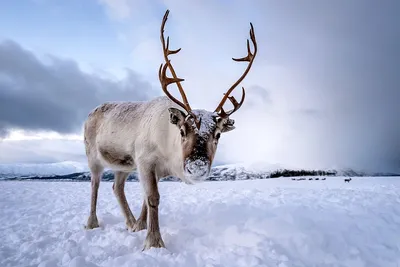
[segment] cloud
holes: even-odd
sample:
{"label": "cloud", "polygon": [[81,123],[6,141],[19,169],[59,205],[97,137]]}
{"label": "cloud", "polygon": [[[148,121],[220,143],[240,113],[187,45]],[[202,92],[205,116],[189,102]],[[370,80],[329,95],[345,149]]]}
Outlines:
{"label": "cloud", "polygon": [[10,129],[39,130],[55,131],[63,134],[80,132],[83,123],[90,110],[105,101],[113,101],[144,100],[156,94],[148,82],[142,81],[140,77],[130,70],[126,70],[126,77],[120,81],[101,77],[95,74],[88,74],[81,71],[76,62],[57,58],[49,55],[49,64],[42,63],[32,52],[24,49],[16,43],[11,41],[5,41],[0,44],[0,134],[4,137]]}
{"label": "cloud", "polygon": [[[151,84],[158,86],[157,71],[162,60],[159,27],[166,8],[171,10],[166,29],[172,49],[183,48],[179,54],[170,57],[178,75],[186,80],[183,84],[192,107],[213,110],[221,99],[222,95],[242,73],[247,64],[233,62],[230,58],[245,56],[250,21],[254,24],[259,50],[251,71],[234,94],[240,97],[240,86],[246,87],[246,100],[242,107],[233,117],[236,122],[236,130],[226,134],[221,139],[217,155],[219,162],[255,162],[260,161],[304,168],[344,167],[378,170],[400,170],[400,126],[398,122],[400,91],[399,61],[400,33],[398,12],[400,1],[316,1],[296,2],[256,0],[247,2],[239,1],[184,1],[102,0],[101,3],[112,17],[112,23],[124,47],[131,47],[132,69],[144,75]],[[84,74],[81,79],[72,79],[70,63],[45,65],[29,67],[33,57],[28,55],[19,60],[23,69],[18,76],[0,72],[0,85],[5,85],[9,88],[21,88],[28,76],[37,92],[41,92],[41,81],[47,79],[31,77],[27,73],[39,73],[51,70],[51,76],[68,84],[61,101],[53,95],[53,100],[42,106],[58,110],[64,120],[76,121],[61,126],[45,116],[47,123],[39,122],[40,127],[30,126],[30,128],[51,128],[54,123],[58,131],[70,132],[77,128],[80,114],[88,112],[71,96],[84,89],[76,85],[83,81],[90,80],[85,87],[89,92],[80,95],[88,107],[109,97],[135,99],[135,88],[126,93],[127,83]],[[65,107],[67,102],[80,112],[68,113],[70,109]],[[137,76],[132,74],[132,84],[137,84]],[[9,102],[17,91],[7,94]],[[90,99],[94,91],[107,93],[95,93],[96,100]],[[105,82],[107,90],[99,90]],[[151,88],[145,82],[142,88]],[[28,121],[16,125],[29,125]],[[171,91],[176,94],[177,90],[174,86]],[[66,88],[58,84],[56,88]],[[113,92],[109,88],[119,88]],[[8,128],[0,127],[1,132]],[[33,112],[29,109],[23,112]]]}
{"label": "cloud", "polygon": [[107,9],[107,10],[110,17],[117,19],[123,19],[128,18],[131,14],[131,10],[130,5],[128,0],[99,0],[99,4],[100,3],[110,8]]}
{"label": "cloud", "polygon": [[46,139],[42,140],[32,140],[6,141],[0,142],[0,163],[49,163],[65,161],[69,161],[86,162],[85,152],[83,142],[82,140],[55,140]]}
{"label": "cloud", "polygon": [[[253,22],[258,42],[259,52],[252,69],[241,85],[247,88],[248,97],[241,110],[235,114],[237,129],[221,139],[220,156],[226,161],[264,161],[302,167],[348,167],[378,170],[398,170],[400,125],[398,121],[400,92],[399,88],[400,78],[398,74],[400,35],[398,13],[400,3],[396,1],[371,1],[333,2],[310,1],[303,3],[290,3],[279,1],[231,1],[228,6],[225,2],[206,1],[198,2],[164,1],[164,10],[159,6],[155,7],[148,25],[153,35],[154,43],[158,42],[158,24],[154,24],[154,17],[160,22],[165,9],[169,8],[171,12],[166,28],[167,34],[171,36],[171,44],[174,48],[183,47],[178,55],[171,57],[178,75],[186,79],[184,85],[188,92],[188,97],[195,107],[214,108],[226,88],[238,77],[246,66],[230,61],[230,57],[237,57],[245,54],[245,40],[248,36],[248,22]],[[258,95],[259,87],[268,89],[268,98],[264,99]],[[149,68],[156,68],[160,62],[154,62]],[[141,57],[146,60],[147,55],[142,52]],[[132,16],[130,22],[137,20]]]}
{"label": "cloud", "polygon": [[99,3],[107,8],[107,14],[113,19],[120,21],[126,20],[130,18],[132,16],[140,14],[143,14],[146,8],[150,8],[152,6],[145,0],[98,0]]}

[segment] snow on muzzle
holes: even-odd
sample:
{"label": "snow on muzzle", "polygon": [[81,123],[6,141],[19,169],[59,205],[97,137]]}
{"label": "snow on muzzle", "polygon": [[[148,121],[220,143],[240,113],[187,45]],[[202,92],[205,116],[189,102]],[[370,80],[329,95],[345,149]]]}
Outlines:
{"label": "snow on muzzle", "polygon": [[197,159],[195,160],[187,160],[185,163],[184,172],[185,170],[185,176],[191,179],[192,180],[199,182],[203,181],[209,176],[210,170],[210,165],[208,160],[205,160]]}

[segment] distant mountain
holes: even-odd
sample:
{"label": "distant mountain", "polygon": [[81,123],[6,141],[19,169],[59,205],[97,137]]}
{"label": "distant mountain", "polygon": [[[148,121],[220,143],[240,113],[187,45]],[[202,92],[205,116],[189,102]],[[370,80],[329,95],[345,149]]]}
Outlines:
{"label": "distant mountain", "polygon": [[42,177],[62,175],[69,175],[75,173],[89,172],[89,170],[86,164],[79,162],[67,161],[63,161],[65,162],[33,164],[35,163],[27,164],[29,163],[19,164],[0,164],[0,178],[19,177],[41,176]]}
{"label": "distant mountain", "polygon": [[[374,174],[362,172],[358,172],[348,169],[338,171],[334,170],[309,170],[281,168],[276,165],[264,165],[260,164],[254,165],[233,164],[229,165],[224,165],[213,167],[210,176],[207,180],[212,181],[242,180],[257,179],[263,179],[283,177],[304,176],[348,176],[352,177],[359,176],[399,176],[400,174],[390,173],[376,173]],[[90,172],[85,164],[73,162],[60,162],[62,163],[42,164],[0,164],[0,180],[51,180],[74,181],[90,181]],[[115,178],[112,171],[105,171],[101,180],[110,181]],[[128,181],[138,181],[137,173],[133,172],[128,178]],[[170,176],[162,179],[162,181],[181,181],[175,177]]]}

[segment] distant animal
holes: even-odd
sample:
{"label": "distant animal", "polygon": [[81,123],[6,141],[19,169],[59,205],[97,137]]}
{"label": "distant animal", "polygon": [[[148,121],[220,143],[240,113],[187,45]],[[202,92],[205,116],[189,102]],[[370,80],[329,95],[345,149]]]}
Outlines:
{"label": "distant animal", "polygon": [[309,180],[313,180],[313,178],[309,178]]}
{"label": "distant animal", "polygon": [[350,178],[346,178],[345,177],[344,182],[349,182],[353,179]]}
{"label": "distant animal", "polygon": [[[148,228],[143,250],[153,247],[166,247],[160,233],[158,209],[160,201],[160,195],[158,189],[158,182],[161,177],[174,176],[189,184],[205,180],[209,174],[221,135],[235,129],[234,120],[229,117],[242,106],[245,98],[245,91],[242,86],[242,96],[239,103],[230,93],[236,88],[249,72],[257,52],[257,46],[253,26],[250,22],[250,38],[255,49],[252,53],[247,39],[247,57],[232,59],[238,62],[248,62],[247,68],[237,81],[229,88],[214,111],[209,111],[201,109],[191,109],[181,84],[184,79],[178,78],[168,56],[177,53],[181,50],[169,50],[169,36],[165,43],[164,28],[170,10],[167,10],[161,24],[160,37],[162,45],[165,65],[161,64],[159,71],[159,79],[162,89],[166,96],[143,102],[108,102],[100,105],[89,113],[88,117],[84,124],[84,139],[85,149],[91,174],[91,195],[90,214],[87,221],[86,229],[91,229],[99,227],[96,211],[98,191],[101,176],[105,168],[113,170],[115,175],[115,179],[112,187],[125,219],[128,230],[139,231]],[[132,213],[125,196],[124,187],[128,175],[134,170],[138,170],[139,180],[143,188],[144,198],[140,215],[136,221]],[[182,102],[175,98],[166,88],[174,82],[177,86],[182,97]],[[223,106],[228,99],[233,105],[233,109],[228,111],[224,110]],[[168,67],[173,77],[165,75]]]}
{"label": "distant animal", "polygon": [[317,178],[316,176],[315,180],[319,180],[318,176]]}
{"label": "distant animal", "polygon": [[324,178],[321,178],[321,180],[326,180],[326,177],[322,177]]}
{"label": "distant animal", "polygon": [[297,180],[295,178],[291,178],[291,180]]}

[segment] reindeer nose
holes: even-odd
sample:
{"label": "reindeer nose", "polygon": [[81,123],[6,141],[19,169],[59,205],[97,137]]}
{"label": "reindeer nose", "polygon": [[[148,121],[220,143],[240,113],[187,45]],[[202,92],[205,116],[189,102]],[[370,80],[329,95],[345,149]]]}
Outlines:
{"label": "reindeer nose", "polygon": [[191,161],[186,164],[186,170],[190,175],[194,176],[201,177],[205,176],[208,172],[208,165],[206,162],[199,160],[194,160],[196,161]]}

